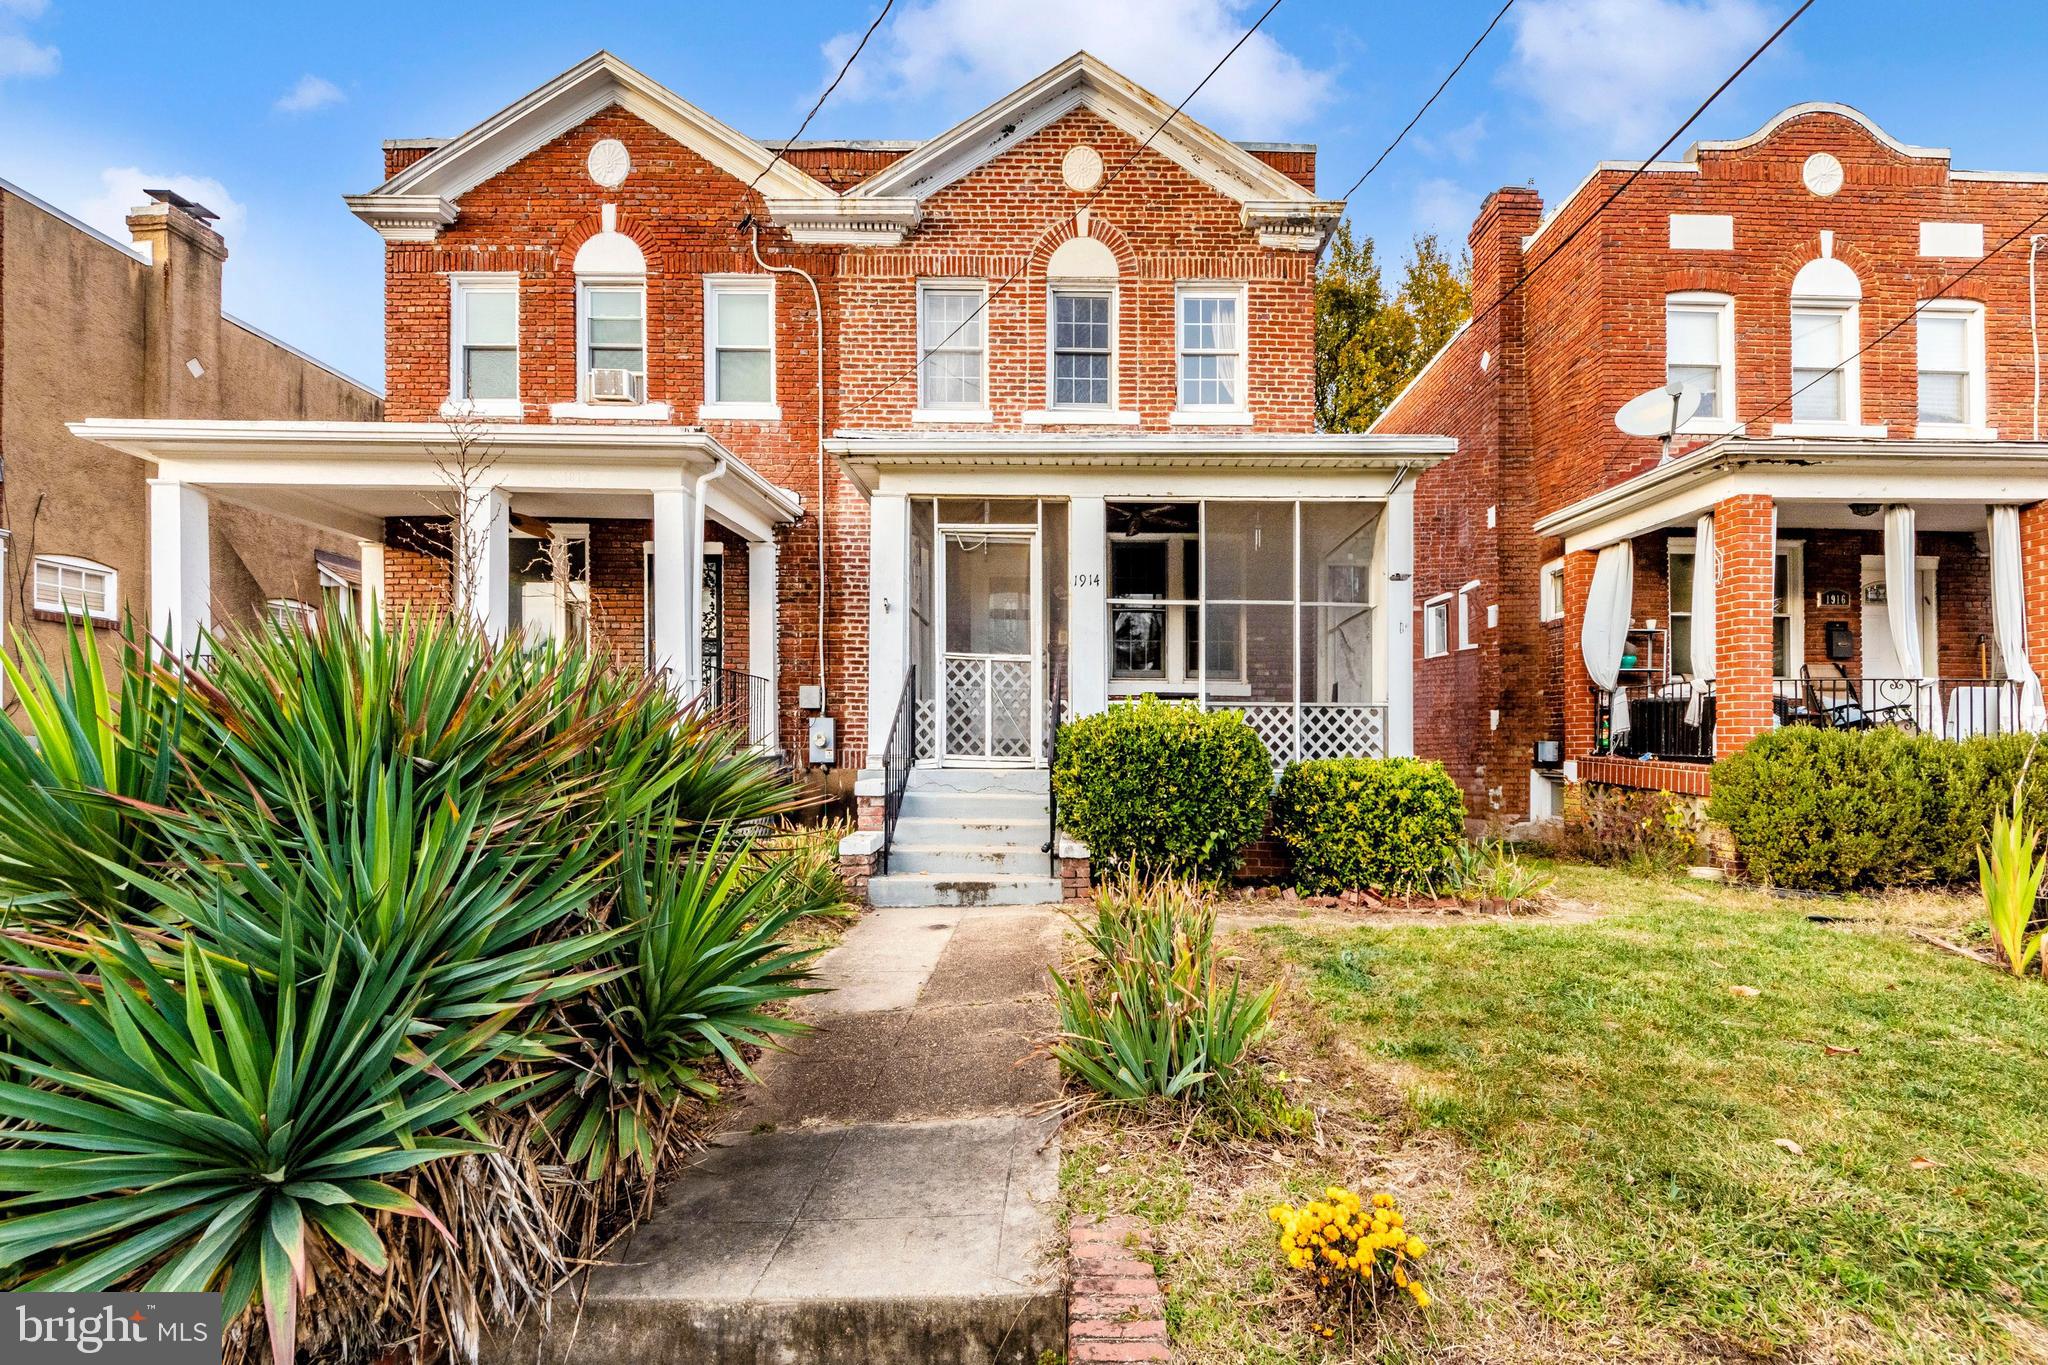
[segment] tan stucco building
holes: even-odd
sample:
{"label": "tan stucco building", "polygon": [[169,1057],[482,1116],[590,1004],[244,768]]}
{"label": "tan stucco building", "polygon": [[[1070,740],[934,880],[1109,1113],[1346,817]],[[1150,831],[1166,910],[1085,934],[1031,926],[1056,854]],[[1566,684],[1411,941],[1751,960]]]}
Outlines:
{"label": "tan stucco building", "polygon": [[[0,180],[0,625],[12,655],[18,628],[50,652],[61,645],[67,609],[91,618],[110,646],[124,613],[146,623],[150,556],[147,509],[153,466],[69,433],[66,422],[110,414],[176,419],[377,419],[383,411],[380,394],[221,312],[221,284],[227,246],[202,207],[168,196],[139,208],[128,218],[133,248],[108,237]],[[209,551],[215,624],[250,619],[271,603],[321,603],[324,591],[346,590],[357,548],[351,539],[223,502],[212,515]]]}

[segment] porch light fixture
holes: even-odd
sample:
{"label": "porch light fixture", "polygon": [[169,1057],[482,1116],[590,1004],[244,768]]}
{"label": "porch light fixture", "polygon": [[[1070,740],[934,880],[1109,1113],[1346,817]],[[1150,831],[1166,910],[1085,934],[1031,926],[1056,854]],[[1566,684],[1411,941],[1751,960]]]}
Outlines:
{"label": "porch light fixture", "polygon": [[1852,515],[1861,518],[1867,518],[1877,515],[1881,509],[1881,504],[1862,502],[1849,504],[1849,510]]}

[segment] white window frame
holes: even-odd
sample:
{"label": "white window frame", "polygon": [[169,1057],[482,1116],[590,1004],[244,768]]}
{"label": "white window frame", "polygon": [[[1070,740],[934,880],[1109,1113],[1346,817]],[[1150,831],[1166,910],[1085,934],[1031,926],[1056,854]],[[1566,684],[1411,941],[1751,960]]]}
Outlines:
{"label": "white window frame", "polygon": [[[1248,287],[1244,282],[1220,281],[1178,281],[1174,293],[1172,322],[1175,407],[1169,418],[1170,425],[1251,425],[1252,419],[1249,402],[1249,362]],[[1186,404],[1181,397],[1181,361],[1188,352],[1183,343],[1182,301],[1190,297],[1230,298],[1235,303],[1237,343],[1235,349],[1237,402],[1227,405]],[[1221,351],[1203,351],[1199,354],[1227,354]]]}
{"label": "white window frame", "polygon": [[[1916,385],[1914,394],[1916,427],[1915,436],[1920,438],[1973,439],[1997,439],[1998,432],[1988,426],[1988,396],[1985,304],[1976,301],[1944,298],[1926,302],[1915,310]],[[1920,319],[1931,315],[1963,319],[1965,323],[1965,401],[1967,410],[1961,423],[1919,422],[1919,402],[1918,328]]]}
{"label": "white window frame", "polygon": [[1672,363],[1670,352],[1670,318],[1673,311],[1710,312],[1716,316],[1716,388],[1718,416],[1694,416],[1678,427],[1679,434],[1727,434],[1740,431],[1743,426],[1737,418],[1736,387],[1734,300],[1730,295],[1709,291],[1678,291],[1665,296],[1666,341],[1665,346],[1667,381]]}
{"label": "white window frame", "polygon": [[1462,651],[1476,649],[1478,645],[1477,633],[1473,621],[1472,604],[1480,585],[1479,580],[1472,580],[1461,587],[1456,593],[1458,649]]}
{"label": "white window frame", "polygon": [[[35,610],[65,616],[81,615],[92,621],[117,622],[120,614],[119,572],[110,566],[81,557],[51,554],[40,554],[35,556],[30,565],[30,595]],[[87,610],[77,611],[63,604],[61,572],[66,569],[84,573],[96,573],[106,576],[105,609],[98,611]],[[46,564],[60,570],[59,595],[56,601],[46,601],[42,594],[39,569]]]}
{"label": "white window frame", "polygon": [[1882,438],[1889,432],[1885,424],[1867,424],[1862,421],[1860,377],[1860,301],[1834,297],[1793,296],[1786,314],[1786,377],[1789,382],[1787,409],[1797,406],[1793,396],[1800,389],[1791,365],[1791,325],[1793,314],[1801,312],[1834,313],[1839,327],[1842,361],[1838,367],[1842,380],[1843,407],[1840,419],[1800,418],[1788,413],[1788,420],[1773,422],[1771,434],[1791,436],[1852,436]]}
{"label": "white window frame", "polygon": [[1556,558],[1543,565],[1539,579],[1539,621],[1546,622],[1562,620],[1565,614],[1564,573],[1564,559]]}
{"label": "white window frame", "polygon": [[[1105,281],[1056,281],[1047,288],[1044,335],[1045,355],[1045,410],[1056,420],[1083,421],[1118,411],[1120,380],[1120,293],[1116,283]],[[1108,300],[1108,354],[1106,403],[1101,404],[1061,404],[1056,401],[1056,299],[1061,295],[1102,297]]]}
{"label": "white window frame", "polygon": [[[519,417],[523,415],[519,376],[522,349],[520,279],[518,272],[449,272],[449,391],[442,407],[442,416]],[[465,393],[465,373],[464,298],[468,293],[508,292],[514,299],[514,395],[509,398],[469,399]]]}
{"label": "white window frame", "polygon": [[594,349],[590,335],[591,317],[589,299],[593,290],[634,290],[640,295],[640,328],[639,345],[642,355],[644,381],[651,381],[651,352],[649,346],[649,295],[644,275],[578,275],[577,280],[576,313],[576,358],[580,401],[604,409],[620,406],[612,403],[593,404],[590,393],[590,374],[595,367],[590,364],[590,353]]}
{"label": "white window frame", "polygon": [[[699,411],[700,418],[731,420],[780,420],[782,415],[778,400],[777,313],[774,275],[765,273],[737,273],[704,276],[704,401]],[[724,401],[717,392],[717,310],[721,294],[762,293],[769,298],[769,323],[767,353],[769,357],[769,398],[765,401]]]}
{"label": "white window frame", "polygon": [[[1795,678],[1805,664],[1804,579],[1804,540],[1779,538],[1774,541],[1774,576],[1776,555],[1784,555],[1787,561],[1785,602],[1788,625],[1787,672],[1773,676]],[[1682,605],[1671,599],[1669,564],[1672,557],[1682,554],[1696,559],[1696,536],[1673,536],[1666,538],[1666,639],[1667,661],[1675,674],[1676,620],[1681,617],[1691,620],[1690,602]],[[1779,613],[1772,612],[1773,623]]]}
{"label": "white window frame", "polygon": [[1446,657],[1450,651],[1450,605],[1455,593],[1442,593],[1426,599],[1421,607],[1423,620],[1421,634],[1424,658]]}
{"label": "white window frame", "polygon": [[[988,285],[984,279],[934,277],[917,281],[914,326],[917,361],[918,403],[912,414],[912,421],[989,423],[993,421],[990,395]],[[943,338],[930,338],[925,335],[925,299],[929,293],[968,293],[978,296],[981,343],[979,347],[981,401],[977,404],[943,404],[932,401],[926,387],[925,362],[929,353],[937,351]],[[965,346],[946,348],[965,352]]]}

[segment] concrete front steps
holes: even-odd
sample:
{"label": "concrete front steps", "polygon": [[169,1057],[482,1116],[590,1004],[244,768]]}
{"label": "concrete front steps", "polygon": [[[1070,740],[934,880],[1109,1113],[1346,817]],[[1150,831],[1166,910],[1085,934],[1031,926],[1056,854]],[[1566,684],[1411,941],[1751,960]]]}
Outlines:
{"label": "concrete front steps", "polygon": [[918,769],[910,775],[889,855],[888,874],[869,879],[868,900],[874,907],[912,907],[1041,904],[1061,900],[1061,884],[1053,874],[1048,852],[1049,778],[1043,769]]}

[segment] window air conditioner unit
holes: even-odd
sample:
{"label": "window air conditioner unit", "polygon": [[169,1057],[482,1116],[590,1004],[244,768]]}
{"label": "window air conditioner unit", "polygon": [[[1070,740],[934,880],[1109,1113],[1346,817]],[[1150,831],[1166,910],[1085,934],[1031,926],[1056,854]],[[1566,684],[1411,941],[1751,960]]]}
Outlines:
{"label": "window air conditioner unit", "polygon": [[645,401],[645,376],[622,368],[593,368],[589,374],[590,397],[593,402],[641,403]]}

